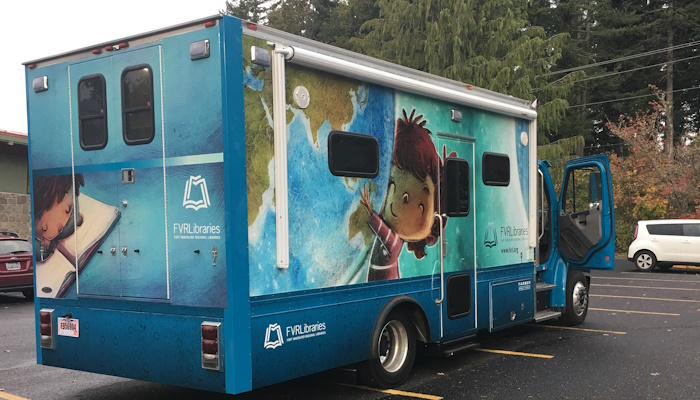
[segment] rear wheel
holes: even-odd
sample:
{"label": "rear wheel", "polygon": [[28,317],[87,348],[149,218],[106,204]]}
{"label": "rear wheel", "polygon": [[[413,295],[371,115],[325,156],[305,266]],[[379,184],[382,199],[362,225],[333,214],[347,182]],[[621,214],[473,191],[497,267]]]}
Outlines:
{"label": "rear wheel", "polygon": [[657,263],[655,255],[648,251],[644,250],[637,253],[635,257],[635,265],[637,269],[641,271],[646,272],[653,270]]}
{"label": "rear wheel", "polygon": [[560,320],[565,324],[570,326],[579,325],[583,323],[586,317],[589,303],[589,297],[588,290],[589,286],[588,281],[585,276],[581,271],[569,270],[567,280],[567,288],[566,292],[567,298],[565,311]]}
{"label": "rear wheel", "polygon": [[397,386],[406,380],[412,368],[416,352],[416,335],[414,325],[404,312],[394,311],[382,321],[376,325],[372,337],[371,358],[359,366],[360,375],[364,383],[383,388],[389,388]]}

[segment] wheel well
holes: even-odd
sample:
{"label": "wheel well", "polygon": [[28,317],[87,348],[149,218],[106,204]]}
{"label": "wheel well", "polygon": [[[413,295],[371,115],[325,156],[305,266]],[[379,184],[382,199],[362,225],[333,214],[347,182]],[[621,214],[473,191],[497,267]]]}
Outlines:
{"label": "wheel well", "polygon": [[654,252],[648,249],[639,249],[634,255],[633,260],[636,260],[637,257],[640,253],[645,252],[651,253],[658,262],[658,258]]}
{"label": "wheel well", "polygon": [[428,320],[422,307],[412,298],[408,296],[400,296],[389,301],[382,310],[379,315],[377,320],[378,322],[384,320],[391,312],[398,311],[405,313],[412,321],[416,330],[417,339],[427,344],[430,339],[430,328]]}

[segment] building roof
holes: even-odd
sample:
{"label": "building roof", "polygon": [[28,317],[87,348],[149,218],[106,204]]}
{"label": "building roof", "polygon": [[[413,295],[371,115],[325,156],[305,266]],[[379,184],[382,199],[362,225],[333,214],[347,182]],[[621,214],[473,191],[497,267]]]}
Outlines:
{"label": "building roof", "polygon": [[28,138],[27,134],[11,131],[0,129],[0,142],[4,142],[13,145],[13,144],[26,145],[28,144]]}

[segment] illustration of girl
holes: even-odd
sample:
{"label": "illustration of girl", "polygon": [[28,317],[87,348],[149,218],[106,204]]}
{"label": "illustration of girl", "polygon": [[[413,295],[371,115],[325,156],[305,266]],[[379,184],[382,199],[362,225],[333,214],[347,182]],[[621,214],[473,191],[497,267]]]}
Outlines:
{"label": "illustration of girl", "polygon": [[437,187],[439,172],[443,164],[430,137],[430,131],[423,126],[427,123],[420,114],[414,118],[415,108],[408,117],[403,109],[403,117],[397,120],[395,141],[388,188],[385,200],[378,215],[371,207],[369,190],[366,185],[361,189],[361,204],[365,206],[370,214],[368,224],[376,236],[371,252],[370,264],[367,279],[369,281],[396,279],[400,278],[398,258],[404,242],[408,243],[407,247],[419,260],[425,256],[425,246],[435,243],[439,234],[439,226],[434,216],[438,199]]}
{"label": "illustration of girl", "polygon": [[[34,202],[34,228],[35,240],[39,245],[40,250],[36,256],[37,261],[43,261],[52,254],[60,240],[65,239],[74,233],[75,225],[80,226],[83,222],[83,216],[79,213],[78,200],[80,186],[84,186],[84,179],[82,174],[75,174],[75,188],[73,189],[73,179],[71,175],[42,176],[34,178],[33,184]],[[78,216],[77,223],[73,221],[76,215]],[[73,191],[75,195],[75,205],[74,200]]]}

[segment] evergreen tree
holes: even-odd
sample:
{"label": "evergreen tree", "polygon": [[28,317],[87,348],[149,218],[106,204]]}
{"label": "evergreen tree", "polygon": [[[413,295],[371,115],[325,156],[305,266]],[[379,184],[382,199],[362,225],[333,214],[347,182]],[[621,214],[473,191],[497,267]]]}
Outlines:
{"label": "evergreen tree", "polygon": [[359,34],[360,27],[367,21],[379,17],[379,8],[376,4],[376,0],[348,0],[338,2],[336,6],[333,10],[328,20],[322,22],[318,35],[316,39],[317,40],[346,49],[353,49],[350,43],[351,39]]}
{"label": "evergreen tree", "polygon": [[539,103],[539,128],[542,133],[556,131],[568,105],[566,97],[577,74],[568,74],[555,81],[548,80],[549,70],[561,56],[562,45],[569,36],[565,33],[547,37],[544,28],[529,24],[527,18],[527,3],[516,0],[445,0],[441,1],[421,0],[378,0],[379,17],[365,23],[361,29],[360,36],[352,41],[356,49],[363,53],[413,68],[528,100],[535,100],[533,90],[538,89],[547,101]]}
{"label": "evergreen tree", "polygon": [[257,23],[266,23],[267,20],[266,15],[268,10],[264,4],[269,2],[265,0],[227,0],[225,12],[226,14],[235,16],[241,19]]}

